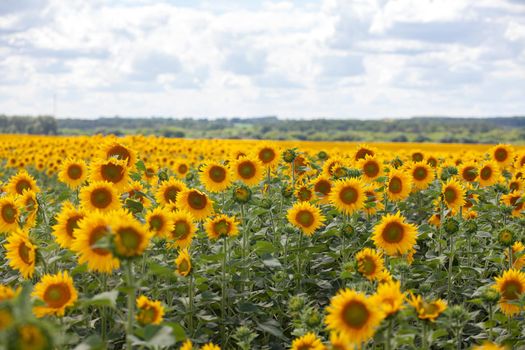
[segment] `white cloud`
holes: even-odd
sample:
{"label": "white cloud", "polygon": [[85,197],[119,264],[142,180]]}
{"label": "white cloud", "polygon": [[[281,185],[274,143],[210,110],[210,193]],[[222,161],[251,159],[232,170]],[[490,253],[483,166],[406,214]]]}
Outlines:
{"label": "white cloud", "polygon": [[379,117],[439,114],[464,115],[517,114],[525,112],[525,101],[520,93],[525,86],[525,5],[517,0],[378,0],[232,1],[141,0],[137,1],[30,0],[26,1],[3,0],[0,7],[0,113],[52,113],[52,95],[57,94],[59,116],[95,117],[101,115],[243,116],[271,114],[287,117]]}

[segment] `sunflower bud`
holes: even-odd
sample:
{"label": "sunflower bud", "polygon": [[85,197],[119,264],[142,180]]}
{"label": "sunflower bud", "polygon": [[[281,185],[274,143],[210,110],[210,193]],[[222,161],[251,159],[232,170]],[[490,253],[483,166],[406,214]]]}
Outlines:
{"label": "sunflower bud", "polygon": [[289,186],[284,186],[286,187],[283,187],[281,192],[284,198],[290,198],[293,194],[293,188]]}
{"label": "sunflower bud", "polygon": [[347,172],[346,171],[348,177],[353,178],[359,178],[361,175],[361,171],[357,169],[348,169]]}
{"label": "sunflower bud", "polygon": [[355,228],[350,224],[346,223],[342,226],[341,231],[341,233],[344,235],[349,236],[353,236],[355,233]]}
{"label": "sunflower bud", "polygon": [[317,155],[320,160],[324,160],[328,159],[328,153],[324,151],[319,151]]}
{"label": "sunflower bud", "polygon": [[284,151],[282,155],[283,159],[286,163],[292,163],[295,159],[297,157],[297,153],[295,149],[288,149]]}
{"label": "sunflower bud", "polygon": [[484,301],[491,304],[495,303],[499,300],[500,296],[498,292],[492,287],[490,286],[491,287],[486,287],[481,296]]}
{"label": "sunflower bud", "polygon": [[459,229],[459,223],[456,219],[452,218],[447,218],[443,224],[443,225],[445,232],[451,235],[457,233]]}
{"label": "sunflower bud", "polygon": [[465,232],[469,235],[472,235],[476,233],[478,228],[477,222],[473,220],[469,220],[464,223],[464,228]]}
{"label": "sunflower bud", "polygon": [[508,247],[512,245],[514,241],[514,232],[508,228],[504,227],[506,228],[501,229],[498,235],[498,240],[503,246],[507,246]]}
{"label": "sunflower bud", "polygon": [[195,175],[191,172],[188,172],[185,177],[186,181],[190,181],[193,180],[194,176]]}
{"label": "sunflower bud", "polygon": [[306,325],[311,328],[315,328],[319,326],[321,323],[322,319],[320,314],[317,310],[312,308],[308,308],[305,313],[305,317],[304,317]]}
{"label": "sunflower bud", "polygon": [[270,200],[271,199],[265,198],[261,201],[260,206],[264,209],[270,209],[272,205],[272,201]]}
{"label": "sunflower bud", "polygon": [[303,296],[292,296],[289,301],[288,306],[289,310],[292,312],[299,312],[303,311],[304,305],[305,307],[306,302]]}
{"label": "sunflower bud", "polygon": [[243,185],[240,185],[233,188],[233,199],[238,203],[243,204],[249,202],[251,198],[252,194],[251,190],[247,186]]}

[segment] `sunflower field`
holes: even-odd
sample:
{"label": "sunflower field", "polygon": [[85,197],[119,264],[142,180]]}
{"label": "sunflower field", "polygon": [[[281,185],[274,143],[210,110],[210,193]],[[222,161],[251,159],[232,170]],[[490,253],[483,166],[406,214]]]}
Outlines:
{"label": "sunflower field", "polygon": [[1,236],[0,349],[203,349],[288,349],[299,350],[392,349],[525,349],[525,258],[523,205],[525,201],[525,147],[498,145],[376,144],[250,141],[246,140],[187,140],[140,136],[51,137],[2,135],[0,145],[0,228]]}

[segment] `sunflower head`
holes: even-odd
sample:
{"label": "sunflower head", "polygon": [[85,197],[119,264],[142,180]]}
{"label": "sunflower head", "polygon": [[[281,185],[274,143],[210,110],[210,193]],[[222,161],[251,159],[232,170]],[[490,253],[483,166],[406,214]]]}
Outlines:
{"label": "sunflower head", "polygon": [[208,162],[205,166],[200,169],[200,180],[206,189],[211,192],[221,192],[225,190],[230,186],[232,181],[231,176],[230,169],[223,165],[217,162]]}
{"label": "sunflower head", "polygon": [[140,256],[148,246],[151,235],[147,229],[130,214],[126,214],[121,216],[114,216],[111,223],[111,229],[113,233],[114,252],[117,257],[124,258],[134,258]]}
{"label": "sunflower head", "polygon": [[35,270],[37,246],[30,240],[29,235],[27,231],[18,229],[18,230],[10,234],[7,239],[7,243],[5,245],[7,259],[9,259],[9,265],[20,272],[23,278],[27,279],[32,277]]}
{"label": "sunflower head", "polygon": [[237,223],[234,217],[230,217],[223,214],[217,216],[213,218],[209,218],[205,224],[205,230],[210,240],[214,240],[225,237],[232,237],[238,235],[238,230]]}
{"label": "sunflower head", "polygon": [[316,230],[323,226],[325,219],[320,210],[317,206],[313,205],[308,202],[297,202],[288,210],[287,214],[287,218],[290,223],[294,226],[298,228],[305,234],[309,236],[313,235]]}
{"label": "sunflower head", "polygon": [[87,168],[86,163],[82,160],[67,159],[60,167],[60,170],[58,174],[59,180],[66,184],[71,188],[76,188],[82,184],[87,178]]}
{"label": "sunflower head", "polygon": [[330,201],[338,210],[346,214],[350,214],[363,208],[365,201],[364,186],[363,182],[358,179],[351,178],[351,179],[340,180],[336,182],[330,193]]}
{"label": "sunflower head", "polygon": [[7,341],[11,349],[36,350],[50,350],[54,348],[53,339],[47,329],[43,327],[42,323],[32,322],[21,322],[9,331]]}
{"label": "sunflower head", "polygon": [[70,249],[75,235],[74,236],[75,231],[78,227],[79,222],[86,216],[86,213],[82,210],[75,208],[71,202],[64,202],[62,207],[60,211],[56,217],[57,224],[53,226],[52,234],[53,234],[57,243],[63,248]]}
{"label": "sunflower head", "polygon": [[42,302],[44,306],[35,306],[33,309],[34,314],[38,317],[49,315],[63,316],[67,307],[71,307],[76,301],[78,297],[78,294],[73,284],[73,280],[66,271],[53,275],[44,275],[39,283],[35,285],[32,295]]}
{"label": "sunflower head", "polygon": [[186,248],[179,251],[179,255],[177,257],[175,261],[176,269],[177,274],[184,277],[190,274],[190,273],[192,269],[191,259],[187,248]]}
{"label": "sunflower head", "polygon": [[394,215],[388,214],[382,218],[378,225],[374,229],[372,240],[377,247],[384,250],[389,255],[403,255],[412,250],[416,242],[417,234],[417,229],[414,225],[406,223],[404,217],[398,212]]}
{"label": "sunflower head", "polygon": [[404,308],[403,304],[405,299],[405,293],[401,292],[401,287],[399,281],[389,281],[391,282],[381,283],[378,287],[376,293],[374,297],[377,303],[381,306],[383,310],[386,314],[388,316],[392,315]]}
{"label": "sunflower head", "polygon": [[442,194],[443,200],[448,208],[454,211],[459,211],[459,208],[465,205],[465,190],[457,180],[451,177],[444,185],[443,183]]}
{"label": "sunflower head", "polygon": [[158,203],[162,205],[167,205],[171,203],[176,203],[177,198],[179,193],[187,189],[186,185],[182,182],[173,178],[166,181],[163,181],[156,192],[155,197]]}
{"label": "sunflower head", "polygon": [[202,220],[206,218],[213,213],[213,203],[211,199],[204,193],[196,189],[185,189],[177,196],[177,200],[176,204],[178,209],[186,211],[192,215],[196,220]]}
{"label": "sunflower head", "polygon": [[423,320],[428,320],[433,322],[447,309],[447,305],[442,299],[438,299],[431,301],[426,301],[419,295],[416,296],[410,293],[410,297],[407,302],[412,306],[413,306],[419,318]]}
{"label": "sunflower head", "polygon": [[521,297],[525,291],[525,273],[514,269],[506,270],[501,276],[495,278],[496,283],[494,289],[500,293],[500,307],[506,315],[513,316],[521,311],[521,306],[509,302],[515,301]]}
{"label": "sunflower head", "polygon": [[41,192],[34,178],[25,170],[21,170],[15,175],[10,178],[6,187],[7,193],[14,195],[22,195],[25,190],[30,190],[36,192]]}
{"label": "sunflower head", "polygon": [[88,211],[96,211],[107,212],[113,210],[119,209],[121,205],[117,192],[112,183],[104,181],[99,181],[97,182],[93,182],[87,186],[82,188],[79,195],[81,206]]}
{"label": "sunflower head", "polygon": [[394,201],[398,201],[403,200],[409,196],[412,186],[412,182],[409,176],[405,172],[395,169],[390,171],[388,178],[386,189],[386,192],[389,198]]}
{"label": "sunflower head", "polygon": [[314,333],[310,332],[299,338],[294,339],[291,345],[291,350],[325,350],[325,347],[319,338],[314,334]]}
{"label": "sunflower head", "polygon": [[258,159],[245,157],[241,157],[233,162],[232,169],[235,179],[240,181],[249,186],[254,186],[258,185],[261,181],[264,175],[263,170],[263,166]]}
{"label": "sunflower head", "polygon": [[15,231],[18,227],[19,222],[21,213],[16,199],[14,196],[8,195],[0,198],[0,232],[10,232]]}
{"label": "sunflower head", "polygon": [[108,159],[113,158],[119,160],[124,161],[127,167],[133,167],[137,161],[136,154],[132,149],[120,143],[113,141],[111,141],[103,145],[101,152],[101,157],[104,159]]}
{"label": "sunflower head", "polygon": [[384,270],[384,260],[381,252],[368,248],[364,248],[363,250],[359,251],[356,255],[357,268],[360,273],[368,279],[372,280],[376,279],[380,271]]}
{"label": "sunflower head", "polygon": [[159,324],[163,321],[164,309],[160,301],[151,300],[145,296],[142,295],[137,298],[136,302],[137,308],[137,313],[136,318],[139,323],[143,326],[151,324]]}
{"label": "sunflower head", "polygon": [[129,179],[128,168],[125,160],[119,160],[115,158],[110,158],[106,160],[97,160],[91,163],[90,168],[90,179],[93,181],[105,181],[112,184],[114,188],[121,192],[125,190],[128,186]]}

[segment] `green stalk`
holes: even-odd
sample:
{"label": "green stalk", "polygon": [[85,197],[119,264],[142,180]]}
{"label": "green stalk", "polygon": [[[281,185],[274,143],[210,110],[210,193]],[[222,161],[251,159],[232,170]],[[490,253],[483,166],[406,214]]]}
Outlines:
{"label": "green stalk", "polygon": [[426,321],[423,321],[423,326],[422,343],[422,349],[427,350],[425,349],[429,349],[428,341],[427,328],[428,326]]}
{"label": "green stalk", "polygon": [[189,337],[193,336],[193,309],[194,297],[193,278],[193,274],[190,272],[188,283],[188,290],[189,302],[188,300],[189,308],[188,322],[189,332]]}
{"label": "green stalk", "polygon": [[[105,307],[101,307],[101,334],[103,342],[105,342],[107,337],[107,311]],[[102,288],[104,292],[107,290],[107,277],[106,273],[102,273]]]}
{"label": "green stalk", "polygon": [[489,335],[489,340],[492,341],[493,339],[492,333],[493,325],[493,315],[492,304],[489,304],[489,332],[488,337]]}
{"label": "green stalk", "polygon": [[393,317],[390,317],[389,322],[388,320],[387,330],[384,347],[385,349],[386,350],[390,350],[391,348],[391,344],[390,340],[392,336],[393,321]]}
{"label": "green stalk", "polygon": [[513,251],[512,246],[509,246],[508,251],[509,249],[508,253],[509,257],[509,269],[512,269],[513,267]]}
{"label": "green stalk", "polygon": [[135,292],[133,269],[132,262],[127,260],[126,265],[127,280],[128,288],[127,297],[128,317],[126,329],[126,349],[131,350],[132,349],[131,338],[133,331],[134,316]]}
{"label": "green stalk", "polygon": [[222,274],[221,297],[221,325],[222,343],[225,344],[225,340],[226,334],[225,330],[226,312],[226,274],[227,252],[227,237],[223,237],[223,249],[222,270]]}
{"label": "green stalk", "polygon": [[450,306],[451,304],[451,287],[453,282],[452,279],[452,268],[454,256],[454,238],[451,234],[450,241],[449,264],[448,265],[448,280],[447,297],[447,301]]}
{"label": "green stalk", "polygon": [[303,234],[301,231],[300,234],[297,255],[297,273],[296,271],[297,280],[296,284],[298,291],[302,290],[301,272],[302,260],[302,252],[303,238]]}

